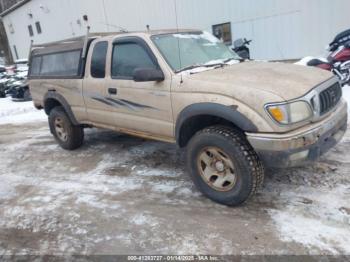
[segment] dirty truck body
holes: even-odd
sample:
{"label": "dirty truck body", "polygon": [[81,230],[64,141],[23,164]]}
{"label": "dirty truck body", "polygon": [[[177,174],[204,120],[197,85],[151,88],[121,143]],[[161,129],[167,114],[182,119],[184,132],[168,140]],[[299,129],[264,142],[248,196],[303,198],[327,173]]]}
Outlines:
{"label": "dirty truck body", "polygon": [[289,64],[243,61],[233,52],[207,33],[193,30],[169,31],[90,35],[88,42],[79,38],[33,47],[30,61],[30,88],[35,106],[48,114],[51,132],[63,148],[73,150],[82,145],[85,127],[99,127],[150,139],[173,143],[182,148],[187,147],[187,165],[193,181],[204,194],[213,200],[226,205],[238,205],[246,201],[263,182],[264,167],[286,167],[297,166],[316,160],[341,140],[347,128],[347,104],[342,98],[342,90],[336,78],[326,71]]}

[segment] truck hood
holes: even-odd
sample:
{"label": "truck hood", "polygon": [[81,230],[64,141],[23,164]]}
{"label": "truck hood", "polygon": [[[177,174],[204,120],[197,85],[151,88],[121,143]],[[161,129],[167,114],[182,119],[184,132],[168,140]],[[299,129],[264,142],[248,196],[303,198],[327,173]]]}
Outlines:
{"label": "truck hood", "polygon": [[236,64],[218,69],[205,71],[195,74],[190,75],[188,78],[199,82],[214,83],[210,87],[212,92],[216,85],[224,85],[232,87],[240,91],[256,89],[273,94],[285,100],[291,100],[303,96],[318,85],[334,76],[330,72],[311,67],[307,67],[298,65],[283,63],[257,62],[246,62],[244,63]]}

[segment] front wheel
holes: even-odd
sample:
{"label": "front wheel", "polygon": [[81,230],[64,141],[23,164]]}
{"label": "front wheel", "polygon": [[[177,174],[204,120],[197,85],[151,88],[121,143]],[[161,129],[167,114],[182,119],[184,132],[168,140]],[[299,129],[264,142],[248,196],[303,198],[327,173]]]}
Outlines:
{"label": "front wheel", "polygon": [[56,140],[60,145],[63,149],[70,150],[74,150],[82,146],[84,138],[84,129],[80,126],[75,126],[71,121],[63,108],[64,107],[56,107],[50,112],[49,119],[49,124],[51,132],[54,136]]}
{"label": "front wheel", "polygon": [[195,184],[202,193],[212,200],[221,204],[232,206],[237,206],[247,201],[251,196],[255,194],[259,186],[262,185],[264,177],[264,168],[256,153],[241,133],[233,129],[223,126],[214,126],[205,129],[197,133],[191,140],[188,147],[188,153],[187,158],[189,171],[192,179]]}

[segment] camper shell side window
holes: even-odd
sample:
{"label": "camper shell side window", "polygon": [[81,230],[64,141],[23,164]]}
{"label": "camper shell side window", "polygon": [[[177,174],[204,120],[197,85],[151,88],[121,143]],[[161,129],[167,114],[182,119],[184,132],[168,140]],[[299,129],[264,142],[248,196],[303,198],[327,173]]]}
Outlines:
{"label": "camper shell side window", "polygon": [[72,50],[60,52],[44,54],[32,56],[30,64],[29,78],[64,78],[68,79],[73,78],[81,78],[81,63],[82,65],[81,56],[81,49],[77,50]]}

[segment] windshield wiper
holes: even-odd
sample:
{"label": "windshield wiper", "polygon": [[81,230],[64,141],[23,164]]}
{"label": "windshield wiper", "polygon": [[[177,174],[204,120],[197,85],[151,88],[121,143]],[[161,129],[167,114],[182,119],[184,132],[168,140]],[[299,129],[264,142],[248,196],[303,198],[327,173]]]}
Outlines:
{"label": "windshield wiper", "polygon": [[217,63],[213,64],[200,64],[188,66],[181,69],[177,71],[176,72],[178,73],[189,70],[201,67],[209,68],[210,67],[216,67],[220,66],[221,67],[225,65],[224,63]]}
{"label": "windshield wiper", "polygon": [[201,67],[205,67],[205,65],[201,65],[197,64],[198,65],[191,65],[183,68],[175,72],[178,73],[189,70]]}

